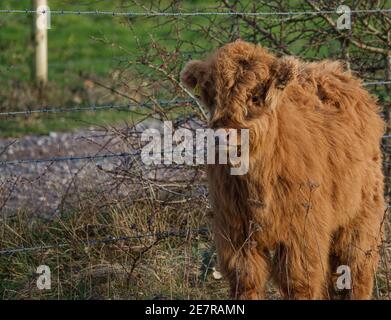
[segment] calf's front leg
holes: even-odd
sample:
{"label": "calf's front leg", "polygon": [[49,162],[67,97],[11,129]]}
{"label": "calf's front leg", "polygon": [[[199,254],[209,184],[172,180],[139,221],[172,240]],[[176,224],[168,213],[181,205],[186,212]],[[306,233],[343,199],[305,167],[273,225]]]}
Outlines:
{"label": "calf's front leg", "polygon": [[252,239],[251,233],[247,238],[243,235],[243,231],[228,226],[214,225],[214,234],[220,268],[223,275],[229,281],[231,298],[235,299],[252,300],[265,299],[265,288],[270,272],[270,257],[267,251],[260,248],[257,242]]}

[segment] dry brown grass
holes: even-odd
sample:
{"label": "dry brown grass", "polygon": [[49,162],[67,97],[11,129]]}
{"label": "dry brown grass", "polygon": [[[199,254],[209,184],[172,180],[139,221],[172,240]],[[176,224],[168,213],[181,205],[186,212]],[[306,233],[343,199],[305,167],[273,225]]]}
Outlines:
{"label": "dry brown grass", "polygon": [[[77,212],[53,221],[30,219],[21,212],[13,218],[1,220],[0,248],[41,246],[51,244],[66,243],[65,247],[23,252],[0,256],[0,287],[2,299],[151,299],[193,299],[226,298],[225,282],[213,279],[211,275],[206,273],[203,265],[211,255],[211,243],[208,235],[190,232],[207,224],[205,205],[193,200],[191,204],[174,206],[154,203],[152,209],[148,201],[141,201],[128,208],[115,204],[101,213],[81,206]],[[161,232],[169,230],[185,230],[181,236],[155,236],[103,244],[85,245],[81,240],[88,239],[107,239],[109,234],[112,237],[134,236]],[[42,264],[49,265],[52,273],[52,289],[44,291],[37,290],[35,269]]]}

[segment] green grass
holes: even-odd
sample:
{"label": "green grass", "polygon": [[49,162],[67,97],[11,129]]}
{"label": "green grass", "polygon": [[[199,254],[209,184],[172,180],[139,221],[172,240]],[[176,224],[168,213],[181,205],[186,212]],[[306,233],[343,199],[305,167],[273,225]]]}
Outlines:
{"label": "green grass", "polygon": [[[84,80],[91,77],[110,81],[112,73],[124,59],[132,61],[140,54],[136,45],[136,37],[140,40],[142,45],[147,46],[151,39],[145,35],[150,34],[157,39],[162,39],[169,48],[174,42],[170,40],[171,28],[170,24],[163,24],[160,28],[155,27],[156,20],[146,19],[141,17],[129,19],[109,16],[64,16],[52,15],[51,28],[48,32],[49,42],[49,71],[50,91],[49,104],[59,107],[72,105],[72,92],[84,90]],[[32,87],[34,83],[32,79],[32,61],[34,56],[31,35],[32,16],[23,14],[2,14],[0,18],[0,90],[3,96],[13,96],[19,89],[22,93],[25,88]],[[62,116],[55,115],[51,116],[43,115],[39,117],[31,117],[27,120],[20,118],[4,118],[0,120],[0,137],[16,137],[28,134],[46,134],[51,131],[62,131],[89,125],[114,125],[121,122],[131,120],[133,116],[128,112],[101,111],[95,114],[80,112]],[[88,1],[62,1],[50,0],[49,4],[52,10],[60,9],[73,10],[94,10],[140,11],[140,9],[128,5],[124,8],[119,8],[120,1],[109,1],[92,3]],[[28,96],[17,105],[0,101],[0,109],[11,111],[18,109],[43,108],[45,103],[36,98],[32,99]],[[31,8],[31,0],[25,0],[17,1],[5,0],[1,2],[1,9],[22,9]],[[192,1],[187,4],[189,9],[205,2],[198,1]],[[78,105],[88,105],[91,103],[83,99]]]}
{"label": "green grass", "polygon": [[114,110],[110,111],[82,112],[74,112],[74,113],[47,115],[39,117],[21,118],[19,117],[0,122],[0,137],[19,137],[30,134],[37,135],[46,135],[54,131],[70,131],[74,129],[90,126],[106,126],[118,124],[126,122],[132,123],[133,121],[137,121],[138,117],[136,114],[128,111],[119,111]]}
{"label": "green grass", "polygon": [[[73,15],[66,16],[52,15],[51,28],[48,33],[49,41],[49,76],[51,81],[69,83],[73,81],[72,73],[76,74],[80,71],[93,73],[104,77],[114,68],[118,57],[123,57],[124,53],[119,47],[123,48],[130,53],[137,54],[136,41],[134,35],[140,39],[141,43],[147,45],[150,40],[146,35],[151,34],[158,39],[168,39],[171,33],[170,24],[162,24],[160,28],[155,27],[156,20],[146,19],[142,17],[136,17],[129,20],[125,18],[108,16],[96,16],[90,15],[81,17]],[[28,16],[24,14],[2,15],[0,19],[1,30],[0,50],[0,65],[16,65],[18,70],[8,76],[29,81],[31,63],[33,52],[31,37],[32,16]],[[125,8],[119,8],[120,1],[108,1],[82,5],[83,1],[60,1],[50,0],[49,4],[52,10],[60,9],[73,10],[96,10],[139,11],[141,9],[130,5]],[[1,7],[7,9],[20,9],[31,8],[31,0],[16,1],[8,0],[1,1]],[[187,4],[188,10],[200,4],[208,4],[200,1],[192,1]],[[133,34],[129,29],[129,22],[133,23]],[[64,70],[69,74],[64,78]],[[165,18],[159,18],[163,23]]]}

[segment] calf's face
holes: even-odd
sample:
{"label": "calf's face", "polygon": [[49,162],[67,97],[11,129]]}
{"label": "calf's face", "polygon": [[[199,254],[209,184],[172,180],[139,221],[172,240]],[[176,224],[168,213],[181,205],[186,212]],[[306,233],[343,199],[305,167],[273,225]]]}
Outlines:
{"label": "calf's face", "polygon": [[[283,93],[285,87],[292,83],[296,78],[298,63],[296,59],[289,57],[278,59],[260,46],[241,41],[237,41],[226,45],[216,51],[205,60],[195,60],[188,62],[181,74],[181,82],[208,108],[210,115],[209,126],[214,129],[250,129],[250,152],[253,145],[259,145],[273,118],[278,101]],[[255,139],[257,143],[253,144]]]}

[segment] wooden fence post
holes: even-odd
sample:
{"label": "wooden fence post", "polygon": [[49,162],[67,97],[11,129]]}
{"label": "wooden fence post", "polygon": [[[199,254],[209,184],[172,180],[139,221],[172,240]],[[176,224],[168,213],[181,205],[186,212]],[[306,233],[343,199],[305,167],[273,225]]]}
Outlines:
{"label": "wooden fence post", "polygon": [[35,62],[35,79],[39,87],[43,87],[47,84],[48,78],[48,43],[47,30],[50,26],[50,15],[49,11],[45,11],[45,13],[42,13],[42,8],[47,8],[47,0],[34,0],[34,10],[41,10],[35,14],[34,25]]}

